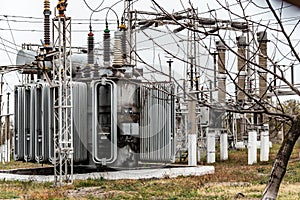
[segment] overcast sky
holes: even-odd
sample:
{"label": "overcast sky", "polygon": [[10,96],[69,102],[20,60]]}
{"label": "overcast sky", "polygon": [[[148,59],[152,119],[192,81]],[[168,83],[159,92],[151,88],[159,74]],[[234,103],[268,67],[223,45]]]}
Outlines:
{"label": "overcast sky", "polygon": [[[32,1],[28,0],[11,0],[1,2],[0,13],[0,37],[18,45],[17,47],[23,43],[40,43],[40,40],[43,39],[43,25],[42,20],[23,18],[21,17],[28,17],[43,18],[43,0],[36,0]],[[88,30],[88,21],[79,21],[76,19],[89,19],[91,12],[85,4],[83,0],[69,0],[69,3],[66,14],[72,17],[74,24],[72,28],[75,32],[73,34],[73,45],[86,45],[86,37]],[[208,0],[193,0],[192,2],[195,7],[198,7],[198,12],[203,13],[202,16],[209,16],[208,10],[211,10],[220,8],[216,1]],[[161,0],[157,0],[158,3],[169,12],[183,10],[183,7],[189,7],[188,0],[176,0],[171,1]],[[152,0],[134,0],[134,8],[138,10],[143,10],[154,11],[155,7],[151,1]],[[117,13],[119,17],[122,15],[124,2],[116,0],[105,0],[100,8],[111,7],[114,3],[121,2],[116,5],[113,8]],[[0,65],[11,64],[8,57],[3,49],[2,41],[0,39]],[[93,15],[93,19],[103,20],[107,12],[107,9]],[[235,13],[241,14],[241,9],[237,6],[230,6],[237,1],[227,0],[228,4]],[[228,13],[221,10],[217,10],[214,14],[220,18],[229,19]],[[86,0],[90,7],[95,8],[100,4],[102,0]],[[104,30],[104,24],[99,24],[99,22],[92,27],[96,31]],[[268,19],[265,14],[261,14],[254,17],[259,20],[264,19],[264,20]],[[54,10],[54,6],[57,4],[57,0],[50,0],[52,11]],[[284,13],[287,15],[296,15],[292,8],[289,8],[288,12]],[[116,18],[113,12],[109,12],[108,18],[112,20]],[[248,9],[247,12],[251,15],[258,11]],[[260,6],[266,6],[261,1],[257,1]],[[8,48],[15,47],[11,43]],[[14,52],[14,49],[7,49],[10,50]],[[237,17],[231,16],[232,19]],[[98,40],[102,39],[101,35]],[[2,16],[7,14],[7,17]],[[85,23],[80,25],[79,23]],[[13,55],[11,55],[13,60]]]}
{"label": "overcast sky", "polygon": [[[43,19],[39,19],[43,17],[43,0],[10,0],[1,2],[0,13],[0,66],[6,65],[15,64],[16,49],[20,49],[22,43],[26,43],[41,44],[41,40],[43,39]],[[82,21],[78,19],[89,19],[91,12],[85,4],[83,0],[69,0],[69,3],[66,14],[71,17],[74,24],[72,27],[73,32],[72,39],[73,46],[85,46],[88,29],[88,20]],[[237,17],[233,15],[229,16],[229,13],[223,9],[219,9],[220,7],[216,1],[210,0],[191,0],[192,4],[198,8],[198,12],[204,17],[209,17],[212,12],[212,15],[225,19],[237,19]],[[106,26],[103,24],[107,11],[106,7],[110,7],[115,3],[120,2],[113,7],[119,17],[122,15],[124,7],[124,1],[112,0],[105,0],[100,8],[103,8],[104,10],[93,15],[93,19],[101,20],[93,24],[93,29],[96,33],[95,38],[99,43],[102,39],[102,33],[97,34],[97,31],[102,32]],[[185,7],[189,7],[188,0],[174,0],[170,1],[164,0],[156,0],[163,8],[169,12],[173,12],[181,10]],[[258,21],[275,22],[269,12],[264,13],[260,10],[247,7],[246,13],[251,16],[251,18]],[[141,10],[155,11],[156,7],[150,0],[134,0],[134,9]],[[7,82],[10,87],[5,86],[5,91],[11,91],[13,83],[16,84],[19,79],[14,79],[11,77],[16,77],[15,73],[5,77]],[[299,17],[299,11],[292,7],[288,7],[283,14],[286,17]],[[231,0],[227,0],[229,6],[234,13],[242,14],[242,10],[239,6],[235,5],[236,1]],[[86,0],[90,7],[95,8],[100,4],[102,0]],[[113,12],[109,12],[108,17],[111,20],[117,20]],[[52,13],[58,1],[56,0],[51,0]],[[262,0],[257,0],[258,5],[263,7],[265,5]],[[112,24],[110,29],[114,30],[115,28]],[[220,0],[223,4],[225,0]],[[209,10],[215,10],[210,13]],[[247,2],[246,0],[241,2]]]}

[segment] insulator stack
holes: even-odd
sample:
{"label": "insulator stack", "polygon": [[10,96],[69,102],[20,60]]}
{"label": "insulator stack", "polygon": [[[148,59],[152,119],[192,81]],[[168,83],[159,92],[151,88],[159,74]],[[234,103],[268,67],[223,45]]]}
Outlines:
{"label": "insulator stack", "polygon": [[88,64],[94,64],[94,35],[91,31],[88,35]]}
{"label": "insulator stack", "polygon": [[217,49],[218,53],[218,74],[219,72],[218,79],[218,101],[221,103],[225,103],[226,101],[226,70],[225,61],[226,63],[225,56],[226,46],[221,41],[217,41],[216,44]]}
{"label": "insulator stack", "polygon": [[107,27],[104,31],[103,38],[103,51],[104,49],[103,56],[104,66],[107,67],[109,67],[110,63],[110,31]]}
{"label": "insulator stack", "polygon": [[117,68],[122,67],[123,63],[122,50],[122,43],[121,41],[122,37],[122,33],[120,31],[116,31],[115,33],[114,44],[114,55],[113,66]]}
{"label": "insulator stack", "polygon": [[121,45],[122,57],[124,61],[124,63],[128,63],[126,62],[127,54],[127,35],[126,26],[123,22],[119,27],[121,32]]}
{"label": "insulator stack", "polygon": [[125,59],[126,61],[127,55],[127,33],[125,29],[124,28],[121,32],[122,34],[121,40],[122,46],[122,55],[123,59]]}
{"label": "insulator stack", "polygon": [[[267,80],[267,53],[268,51],[267,46],[267,42],[269,42],[268,38],[267,37],[267,32],[263,32],[265,31],[261,32],[258,32],[257,34],[257,38],[259,45],[259,69],[258,73],[259,75],[259,94],[260,100],[265,101],[267,100],[268,83]],[[264,124],[267,124],[268,122],[268,118],[264,113],[261,117],[261,118],[259,121]],[[276,80],[274,82],[276,85]]]}
{"label": "insulator stack", "polygon": [[49,0],[45,0],[44,3],[44,47],[48,48],[50,45],[50,17],[51,13],[50,8],[50,4]]}
{"label": "insulator stack", "polygon": [[259,67],[260,65],[259,74],[259,94],[260,98],[265,99],[267,98],[266,91],[267,93],[267,71],[266,73],[267,65],[267,43],[268,41],[267,36],[267,32],[258,32],[257,35],[257,39],[259,43],[259,49],[260,53],[259,58]]}
{"label": "insulator stack", "polygon": [[245,83],[247,73],[246,72],[246,46],[248,46],[247,42],[246,37],[242,35],[236,38],[237,40],[238,52],[238,59],[237,57],[238,63],[238,74],[239,72],[238,81],[238,86],[236,91],[237,93],[237,101],[240,103],[244,102],[245,100]]}
{"label": "insulator stack", "polygon": [[245,88],[246,72],[246,51],[245,47],[241,46],[238,47],[238,52],[237,52],[239,56],[237,60],[238,60],[238,75],[239,73],[238,80],[238,86],[236,90],[237,94],[237,101],[241,103],[245,101]]}

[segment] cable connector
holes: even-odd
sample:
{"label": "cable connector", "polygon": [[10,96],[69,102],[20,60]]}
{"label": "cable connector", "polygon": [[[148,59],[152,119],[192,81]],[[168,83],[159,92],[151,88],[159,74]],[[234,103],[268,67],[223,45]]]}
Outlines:
{"label": "cable connector", "polygon": [[105,33],[109,33],[110,31],[108,28],[108,22],[106,20],[106,27],[104,31]]}
{"label": "cable connector", "polygon": [[57,9],[59,13],[60,18],[61,17],[64,17],[65,16],[64,12],[66,11],[67,4],[68,6],[67,0],[59,0],[57,5]]}
{"label": "cable connector", "polygon": [[121,23],[119,27],[121,31],[122,30],[125,30],[126,29],[126,25],[123,23]]}

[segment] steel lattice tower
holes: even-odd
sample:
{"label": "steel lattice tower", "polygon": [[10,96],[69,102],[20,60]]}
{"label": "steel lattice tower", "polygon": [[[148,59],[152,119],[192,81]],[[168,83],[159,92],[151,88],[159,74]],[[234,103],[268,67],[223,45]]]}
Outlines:
{"label": "steel lattice tower", "polygon": [[72,103],[73,105],[72,96],[72,73],[71,50],[71,18],[61,14],[53,19],[53,50],[55,54],[53,61],[53,82],[54,88],[53,92],[54,116],[54,164],[54,176],[56,185],[61,185],[65,183],[73,183],[73,118]]}

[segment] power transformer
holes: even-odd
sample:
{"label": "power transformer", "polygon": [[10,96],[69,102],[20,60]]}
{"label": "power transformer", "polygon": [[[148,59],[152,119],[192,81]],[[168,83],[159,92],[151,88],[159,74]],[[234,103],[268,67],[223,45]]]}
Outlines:
{"label": "power transformer", "polygon": [[[175,161],[175,112],[174,89],[173,85],[169,83],[153,83],[155,84],[144,83],[137,79],[132,79],[110,76],[106,76],[101,78],[76,78],[72,85],[73,95],[73,138],[74,150],[73,154],[74,162],[78,164],[88,165],[120,167],[120,168],[135,167],[142,163],[170,163]],[[26,84],[15,86],[15,106],[14,155],[14,160],[23,160],[28,162],[49,163],[53,162],[54,156],[54,143],[53,139],[54,135],[54,115],[54,93],[57,92],[55,87],[51,87],[46,81],[39,80]]]}

